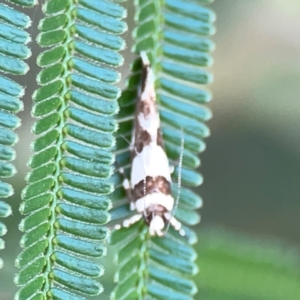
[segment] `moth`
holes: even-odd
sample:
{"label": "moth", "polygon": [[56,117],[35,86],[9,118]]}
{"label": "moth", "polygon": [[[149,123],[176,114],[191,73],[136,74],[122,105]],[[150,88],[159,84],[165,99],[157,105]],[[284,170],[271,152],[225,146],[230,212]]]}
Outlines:
{"label": "moth", "polygon": [[[175,202],[171,192],[171,171],[166,153],[164,148],[163,139],[160,127],[160,119],[156,101],[156,95],[154,85],[155,77],[148,58],[146,52],[141,52],[141,57],[143,65],[141,83],[138,94],[131,145],[131,169],[130,180],[125,179],[123,185],[127,192],[127,195],[130,200],[130,209],[137,213],[123,222],[123,227],[128,227],[143,218],[146,223],[149,227],[149,233],[153,236],[164,236],[170,223],[182,236],[184,233],[181,224],[172,214]],[[125,172],[122,168],[120,171]]]}

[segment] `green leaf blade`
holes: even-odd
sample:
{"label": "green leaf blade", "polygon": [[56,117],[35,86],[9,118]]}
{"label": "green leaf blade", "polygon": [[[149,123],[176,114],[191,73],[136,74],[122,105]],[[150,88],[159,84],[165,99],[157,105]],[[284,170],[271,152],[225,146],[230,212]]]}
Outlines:
{"label": "green leaf blade", "polygon": [[31,7],[37,4],[37,1],[35,0],[7,0],[10,1],[12,3],[20,5],[26,7]]}
{"label": "green leaf blade", "polygon": [[[26,45],[30,40],[29,34],[24,30],[31,25],[31,20],[26,14],[22,13],[8,5],[0,4],[0,95],[0,184],[0,198],[7,198],[13,194],[13,189],[12,185],[2,181],[2,178],[8,178],[14,176],[17,171],[12,162],[15,158],[15,151],[11,148],[18,142],[18,135],[13,131],[21,125],[21,121],[15,114],[23,109],[23,105],[20,99],[24,93],[24,88],[16,82],[14,76],[26,74],[29,68],[25,61],[32,53]],[[8,217],[13,212],[7,203],[0,201],[0,218]],[[7,230],[4,224],[0,223],[0,236],[4,235]],[[4,242],[1,238],[0,243],[0,248],[4,249]],[[11,3],[18,4],[18,1],[10,1]],[[0,260],[0,269],[3,265],[2,260]],[[9,78],[2,74],[8,74]]]}
{"label": "green leaf blade", "polygon": [[[104,269],[90,259],[102,257],[108,251],[104,245],[110,234],[105,224],[111,219],[108,211],[112,206],[108,196],[113,190],[111,179],[113,169],[114,155],[111,150],[115,142],[113,134],[119,127],[113,117],[119,110],[117,101],[120,91],[115,85],[121,78],[115,68],[123,63],[123,57],[117,52],[124,48],[125,42],[119,35],[126,30],[126,24],[121,20],[126,14],[122,7],[108,0],[94,1],[47,0],[42,8],[45,16],[38,26],[40,31],[37,40],[41,47],[48,48],[37,57],[37,63],[42,69],[36,78],[40,86],[33,94],[34,107],[31,113],[38,118],[33,127],[33,132],[38,136],[32,145],[33,155],[28,164],[32,170],[26,179],[28,183],[22,194],[23,200],[20,210],[25,216],[19,227],[25,232],[20,242],[24,249],[18,258],[17,263],[21,268],[17,282],[20,287],[18,295],[46,299],[84,299],[83,295],[98,295],[103,289],[97,278],[103,274]],[[43,284],[39,286],[31,284],[26,278],[39,278],[43,278]],[[41,270],[41,256],[45,259]]]}

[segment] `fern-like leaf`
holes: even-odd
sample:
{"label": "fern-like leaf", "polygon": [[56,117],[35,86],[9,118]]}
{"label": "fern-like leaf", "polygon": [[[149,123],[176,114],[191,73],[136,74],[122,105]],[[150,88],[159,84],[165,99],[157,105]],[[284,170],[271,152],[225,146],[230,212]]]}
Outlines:
{"label": "fern-like leaf", "polygon": [[20,224],[20,229],[25,232],[20,243],[24,249],[17,259],[17,264],[21,269],[14,281],[21,287],[17,294],[16,299],[84,299],[84,295],[97,295],[102,291],[102,287],[96,279],[103,274],[103,268],[90,260],[106,254],[105,241],[110,233],[104,225],[110,218],[108,211],[112,204],[107,196],[114,190],[110,179],[114,157],[110,149],[114,146],[115,141],[113,135],[118,126],[113,116],[118,110],[117,98],[120,94],[119,90],[114,84],[120,79],[119,75],[113,68],[122,64],[123,60],[118,51],[124,48],[124,41],[118,36],[126,30],[126,24],[121,20],[125,15],[125,10],[120,6],[110,1],[78,0],[48,0],[42,8],[46,16],[40,23],[38,41],[41,47],[50,47],[38,57],[38,63],[42,68],[37,80],[41,86],[33,95],[34,106],[32,113],[38,120],[33,127],[33,131],[38,136],[32,146],[34,154],[29,163],[32,170],[27,178],[28,184],[23,193],[22,213],[27,215]]}
{"label": "fern-like leaf", "polygon": [[[5,178],[12,177],[16,172],[14,165],[10,163],[15,159],[15,153],[12,147],[19,139],[14,131],[20,124],[20,120],[16,115],[19,111],[23,109],[23,104],[20,100],[24,93],[24,88],[2,73],[13,75],[21,75],[26,73],[28,69],[28,65],[23,61],[31,55],[30,51],[26,45],[30,40],[28,33],[24,29],[30,26],[31,22],[29,17],[6,5],[0,3],[0,178]],[[9,184],[0,180],[0,198],[5,198],[13,195],[13,187]],[[11,213],[11,207],[5,202],[0,200],[0,218],[8,217]],[[4,224],[0,221],[0,236],[3,236],[7,230]],[[0,238],[0,249],[4,249],[4,241]],[[3,263],[0,258],[0,269]]]}
{"label": "fern-like leaf", "polygon": [[[214,33],[213,23],[216,17],[213,12],[199,4],[199,1],[167,0],[163,1],[149,0],[140,0],[136,2],[137,9],[134,52],[138,54],[142,51],[146,51],[151,60],[151,64],[157,79],[156,84],[157,100],[159,104],[162,129],[167,153],[171,164],[176,164],[181,152],[181,137],[183,132],[184,137],[183,166],[181,172],[182,184],[188,187],[195,187],[202,183],[202,176],[194,170],[200,165],[198,154],[206,148],[202,140],[209,135],[209,128],[203,123],[211,118],[211,112],[205,105],[211,98],[209,92],[200,86],[211,82],[211,76],[204,68],[212,64],[212,59],[209,53],[213,50],[213,43],[206,37]],[[197,238],[194,232],[185,225],[194,225],[199,222],[199,217],[195,210],[201,206],[201,198],[188,188],[182,186],[178,208],[175,212],[175,216],[183,223],[186,237],[182,237],[171,228],[164,238],[153,237],[149,235],[148,228],[142,220],[128,229],[123,228],[114,232],[111,241],[113,243],[123,242],[118,252],[118,262],[120,268],[116,276],[118,284],[113,293],[113,299],[174,299],[187,300],[192,299],[197,289],[191,278],[199,270],[195,262],[196,254],[191,245],[195,243]],[[119,101],[120,108],[119,123],[121,136],[117,141],[117,163],[127,171],[130,167],[130,159],[129,148],[124,138],[131,139],[133,114],[137,95],[137,91],[141,76],[141,62],[139,58],[132,66],[132,74],[128,81],[128,85]],[[125,193],[121,185],[121,178],[115,175],[116,190],[114,194],[115,206],[113,213],[113,220],[130,216],[129,205],[117,201],[125,197]],[[177,167],[173,177],[174,181],[178,180],[179,171]],[[176,199],[177,188],[173,187],[173,194]]]}

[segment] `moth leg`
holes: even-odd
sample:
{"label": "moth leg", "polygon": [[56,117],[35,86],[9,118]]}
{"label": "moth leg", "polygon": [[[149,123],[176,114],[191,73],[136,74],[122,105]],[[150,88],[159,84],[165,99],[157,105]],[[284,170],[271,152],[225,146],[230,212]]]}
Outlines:
{"label": "moth leg", "polygon": [[122,226],[119,224],[115,225],[115,230],[117,230],[123,227],[127,228],[129,227],[140,220],[142,218],[142,214],[136,214],[134,215],[128,219],[125,219],[123,222]]}
{"label": "moth leg", "polygon": [[[170,164],[169,168],[170,172],[171,175],[175,170],[175,164]],[[178,164],[178,163],[177,162],[177,164]]]}
{"label": "moth leg", "polygon": [[126,192],[127,198],[129,199],[130,203],[130,210],[133,211],[136,209],[135,204],[133,200],[132,190],[130,182],[128,179],[124,179],[123,184],[123,186]]}
{"label": "moth leg", "polygon": [[139,221],[142,218],[142,214],[137,214],[135,215],[134,215],[130,218],[123,221],[123,227],[128,227]]}
{"label": "moth leg", "polygon": [[170,225],[177,231],[178,231],[180,235],[185,236],[185,232],[182,228],[182,226],[181,222],[180,222],[170,213],[168,212],[164,214],[165,218],[169,221]]}
{"label": "moth leg", "polygon": [[125,188],[126,195],[130,202],[130,209],[131,211],[135,210],[135,204],[133,200],[132,189],[131,184],[125,173],[124,169],[121,167],[120,169],[119,167],[119,172],[123,177],[123,183],[122,183],[124,190]]}

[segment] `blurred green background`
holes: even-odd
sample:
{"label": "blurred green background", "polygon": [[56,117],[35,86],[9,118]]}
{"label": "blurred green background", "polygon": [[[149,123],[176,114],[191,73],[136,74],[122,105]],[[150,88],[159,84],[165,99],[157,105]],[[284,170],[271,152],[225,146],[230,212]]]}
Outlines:
{"label": "blurred green background", "polygon": [[[216,80],[210,87],[215,97],[210,105],[215,117],[208,124],[213,135],[207,140],[207,149],[201,156],[202,165],[200,170],[204,177],[204,185],[198,190],[204,201],[204,206],[201,211],[202,220],[197,229],[199,233],[199,242],[196,247],[198,251],[200,271],[196,279],[199,291],[195,299],[208,300],[300,300],[300,225],[300,120],[300,0],[217,0],[210,6],[217,14],[217,33],[213,38],[217,46],[214,53],[215,63],[211,69]],[[23,126],[17,131],[21,139],[15,148],[18,154],[15,164],[18,170],[18,175],[11,180],[15,188],[15,196],[8,200],[13,207],[14,215],[4,220],[10,230],[5,237],[6,249],[0,253],[5,263],[4,267],[0,272],[0,299],[7,300],[13,299],[16,288],[13,283],[13,277],[17,270],[14,266],[14,259],[20,251],[19,242],[21,235],[18,230],[20,193],[25,183],[24,178],[28,170],[26,164],[30,155],[29,145],[33,138],[29,130],[34,121],[30,118],[31,100],[29,96],[24,99],[25,109],[20,115]],[[34,75],[37,71],[35,60],[38,50],[33,41],[33,55],[30,59],[31,71],[27,76],[20,79],[20,83],[27,86],[27,96],[31,95],[35,87]],[[115,269],[113,265],[106,265],[107,272],[103,282],[109,282]],[[130,32],[125,35],[129,42],[124,56],[130,60]],[[40,7],[29,11],[35,19],[39,19]],[[112,283],[105,286],[104,299],[108,299]],[[129,20],[133,14],[132,4],[128,2]],[[128,73],[128,63],[122,69]]]}

